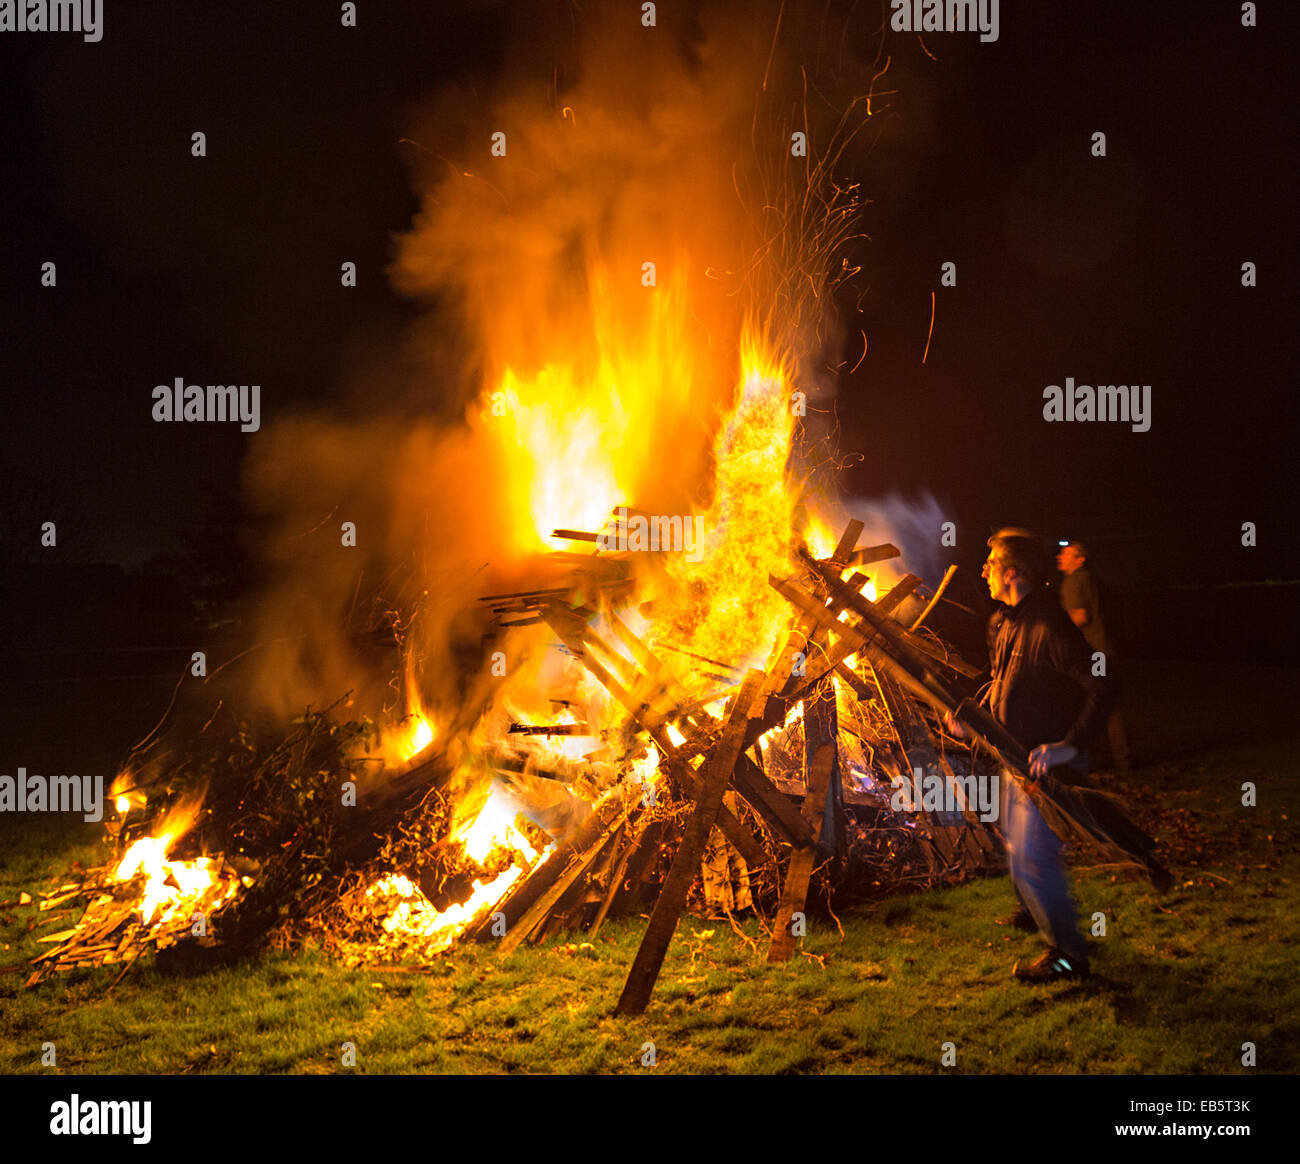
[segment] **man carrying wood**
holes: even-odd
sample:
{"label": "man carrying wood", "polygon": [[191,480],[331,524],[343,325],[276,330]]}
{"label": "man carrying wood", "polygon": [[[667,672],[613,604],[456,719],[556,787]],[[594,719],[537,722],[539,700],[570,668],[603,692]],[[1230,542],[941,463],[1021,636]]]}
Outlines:
{"label": "man carrying wood", "polygon": [[[1087,773],[1086,741],[1107,711],[1105,682],[1093,676],[1088,644],[1048,589],[1051,566],[1043,541],[1023,529],[1003,529],[988,541],[990,551],[983,572],[993,600],[1001,605],[990,621],[989,638],[992,680],[981,701],[994,718],[1029,749],[1030,779],[1037,779],[1057,767],[1068,767],[1081,775]],[[1002,813],[999,824],[1006,843],[1010,875],[1022,910],[1007,921],[1027,929],[1037,928],[1050,948],[1035,962],[1012,967],[1016,978],[1035,983],[1085,977],[1090,972],[1085,943],[1077,928],[1074,909],[1060,856],[1061,844],[1015,775],[1005,768],[1000,772]],[[950,715],[945,724],[960,739],[966,730]]]}

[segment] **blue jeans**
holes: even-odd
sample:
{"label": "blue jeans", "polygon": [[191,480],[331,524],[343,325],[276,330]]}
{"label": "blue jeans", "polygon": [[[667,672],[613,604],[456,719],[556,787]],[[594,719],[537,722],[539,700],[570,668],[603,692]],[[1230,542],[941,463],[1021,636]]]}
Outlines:
{"label": "blue jeans", "polygon": [[1071,956],[1086,959],[1086,943],[1076,927],[1075,913],[1060,856],[1061,844],[1029,797],[1005,770],[1001,775],[1003,834],[1006,844],[1010,876],[1017,898],[1030,912],[1048,944]]}

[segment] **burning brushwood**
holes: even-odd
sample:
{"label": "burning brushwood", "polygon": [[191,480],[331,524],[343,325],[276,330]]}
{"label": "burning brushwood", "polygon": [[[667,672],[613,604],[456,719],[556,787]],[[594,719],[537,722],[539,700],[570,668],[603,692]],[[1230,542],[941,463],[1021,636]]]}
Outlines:
{"label": "burning brushwood", "polygon": [[[360,800],[348,811],[334,806],[327,781],[295,794],[321,805],[314,831],[304,831],[299,814],[246,816],[251,791],[282,790],[285,756],[297,756],[308,769],[346,773],[348,750],[330,749],[337,733],[312,716],[245,779],[237,803],[210,796],[207,810],[234,836],[257,841],[266,863],[242,878],[221,855],[168,860],[172,837],[161,832],[134,840],[118,865],[77,889],[92,901],[82,919],[39,964],[42,970],[109,962],[188,939],[195,916],[213,917],[221,939],[242,945],[271,929],[287,895],[298,894],[292,916],[325,919],[359,938],[332,942],[348,961],[434,956],[459,939],[498,940],[502,954],[561,929],[598,929],[609,917],[650,904],[653,918],[619,1007],[627,1014],[644,1008],[679,917],[699,877],[709,900],[728,910],[753,905],[777,911],[770,958],[788,958],[795,945],[791,919],[805,907],[814,869],[827,858],[843,859],[862,847],[851,813],[870,815],[901,843],[930,845],[934,854],[917,866],[938,874],[951,869],[957,848],[890,814],[883,793],[905,774],[923,743],[916,713],[891,681],[854,663],[863,645],[843,628],[828,584],[813,570],[807,600],[795,589],[794,621],[778,634],[766,669],[751,669],[666,640],[653,644],[634,628],[615,590],[588,587],[599,568],[578,570],[569,586],[495,595],[486,600],[503,627],[545,625],[614,713],[548,693],[549,716],[509,717],[472,763],[451,757],[418,707],[402,730],[415,759],[394,773],[359,778]],[[854,548],[862,526],[853,524],[825,563],[834,576],[897,555],[893,546]],[[412,814],[431,823],[407,844],[379,843],[394,822]],[[335,864],[307,883],[294,856],[327,847]],[[908,574],[878,603],[887,618],[918,585]],[[339,888],[343,871],[378,861],[378,873]],[[705,663],[685,678],[665,662],[668,657]],[[482,789],[476,806],[462,787],[467,779]],[[862,590],[869,580],[857,572],[847,585]],[[843,756],[857,757],[857,768],[846,772]]]}
{"label": "burning brushwood", "polygon": [[205,947],[216,941],[207,931],[208,921],[252,882],[220,856],[177,861],[167,859],[168,835],[138,839],[118,864],[94,871],[81,883],[67,886],[40,904],[41,911],[77,901],[85,902],[85,910],[74,926],[38,939],[55,947],[32,960],[36,968],[26,982],[29,987],[54,972],[132,962],[146,952],[158,952],[192,938]]}

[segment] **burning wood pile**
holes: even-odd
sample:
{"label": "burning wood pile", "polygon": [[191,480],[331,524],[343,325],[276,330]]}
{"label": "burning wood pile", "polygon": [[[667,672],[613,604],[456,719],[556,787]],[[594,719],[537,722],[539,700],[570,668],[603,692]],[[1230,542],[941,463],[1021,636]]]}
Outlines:
{"label": "burning wood pile", "polygon": [[221,857],[199,857],[190,861],[169,861],[165,858],[166,838],[147,837],[136,842],[117,866],[97,870],[82,882],[67,883],[40,902],[40,912],[53,911],[52,918],[69,915],[77,902],[85,901],[85,909],[75,926],[40,937],[39,942],[53,944],[53,948],[32,960],[36,968],[25,983],[30,987],[52,973],[124,963],[126,968],[148,950],[162,951],[192,938],[201,948],[216,945],[216,938],[194,928],[194,916],[208,917],[217,913],[248,883]]}
{"label": "burning wood pile", "polygon": [[[54,971],[112,964],[191,940],[200,946],[259,937],[276,925],[318,923],[349,962],[434,956],[458,940],[495,941],[502,955],[565,930],[595,935],[608,918],[650,909],[650,922],[618,1005],[622,1014],[645,1008],[673,933],[699,879],[701,907],[730,917],[748,907],[771,919],[768,960],[789,960],[796,947],[816,874],[846,901],[906,884],[928,885],[999,866],[1001,843],[970,797],[981,765],[1024,771],[1024,751],[965,698],[980,673],[924,628],[953,573],[926,595],[916,575],[904,575],[874,601],[864,569],[898,557],[893,545],[856,546],[863,525],[853,520],[824,557],[800,545],[791,575],[763,579],[790,611],[763,667],[746,667],[679,649],[689,668],[668,666],[669,643],[654,646],[631,626],[632,552],[573,556],[569,585],[483,598],[499,627],[545,626],[564,660],[609,697],[602,728],[577,720],[567,699],[549,724],[511,720],[505,730],[454,761],[423,717],[405,727],[415,762],[383,783],[371,783],[369,808],[334,814],[327,830],[344,864],[331,873],[272,855],[234,865],[221,855],[168,860],[169,849],[193,824],[193,808],[128,845],[121,859],[41,903],[44,911],[80,898],[90,903],[76,925],[49,935],[29,985]],[[1160,877],[1148,840],[1100,798],[1045,780],[1034,793],[1060,831],[1101,848],[1108,858]],[[294,881],[313,883],[289,918],[247,906],[258,894],[280,900]],[[943,711],[959,713],[978,741],[972,749],[942,734]],[[279,847],[302,858],[320,835],[298,830]],[[946,792],[935,806],[913,795],[923,781]],[[467,764],[478,770],[477,792],[462,792]],[[133,800],[118,796],[124,818]]]}
{"label": "burning wood pile", "polygon": [[[37,910],[49,916],[29,929],[69,920],[78,907],[85,907],[74,925],[41,936],[37,942],[53,947],[31,960],[35,967],[25,985],[32,986],[55,972],[124,964],[124,971],[145,952],[166,950],[190,939],[203,948],[214,946],[217,939],[206,932],[206,919],[218,913],[252,882],[221,855],[168,860],[169,849],[192,825],[199,809],[194,800],[181,800],[165,814],[154,834],[139,837],[126,845],[120,859],[91,871],[79,881],[69,882],[42,896]],[[121,840],[125,818],[144,802],[139,793],[115,795],[117,817],[108,823],[109,839]],[[18,902],[5,904],[33,904],[30,894]]]}
{"label": "burning wood pile", "polygon": [[[861,592],[871,579],[855,567],[897,556],[893,545],[855,548],[863,524],[851,521],[831,554],[820,560],[801,547],[802,576],[768,579],[793,608],[795,620],[775,646],[764,669],[750,668],[727,698],[701,703],[678,691],[655,652],[608,607],[579,604],[553,591],[495,597],[498,616],[541,620],[619,703],[650,742],[656,772],[674,802],[683,806],[671,863],[654,896],[648,928],[619,1003],[619,1014],[643,1011],[702,862],[706,898],[710,897],[711,853],[727,846],[747,892],[754,875],[784,868],[767,956],[773,962],[793,954],[815,867],[823,861],[843,864],[848,826],[846,783],[869,808],[867,831],[903,824],[913,830],[932,867],[951,873],[996,862],[997,843],[964,795],[975,756],[938,733],[934,713],[961,713],[982,747],[999,766],[1025,772],[1025,751],[946,685],[979,675],[941,643],[918,635],[944,588],[938,587],[917,617],[906,625],[895,618],[920,581],[906,575],[875,603]],[[581,928],[593,932],[635,892],[638,868],[664,847],[653,794],[638,796],[645,777],[622,782],[600,799],[584,826],[467,929],[470,937],[498,936],[503,954],[558,930]],[[1161,878],[1149,838],[1128,825],[1127,848],[1115,842],[1078,795],[1053,781],[1036,798],[1050,801],[1050,818],[1124,862]],[[899,816],[899,789],[914,813],[923,807],[906,790],[924,779],[950,791],[956,805],[932,822]],[[793,765],[778,741],[780,731],[794,719],[802,723],[802,746]],[[1094,801],[1112,829],[1122,822],[1108,802]],[[600,634],[595,623],[604,622],[617,636],[618,647]]]}
{"label": "burning wood pile", "polygon": [[[752,909],[769,929],[768,958],[791,958],[807,911],[999,867],[1001,844],[973,791],[997,768],[1025,773],[1025,752],[971,703],[981,673],[933,632],[951,573],[931,588],[897,569],[896,531],[866,529],[835,501],[828,418],[829,382],[839,361],[833,294],[859,269],[848,258],[862,196],[832,171],[872,111],[869,97],[854,100],[815,161],[788,145],[805,134],[809,103],[740,169],[700,138],[695,110],[717,102],[741,141],[757,122],[745,88],[701,98],[693,52],[679,116],[647,108],[641,137],[608,119],[626,100],[536,109],[536,141],[550,143],[524,166],[502,163],[489,187],[470,168],[438,166],[398,265],[406,292],[464,310],[476,389],[459,419],[285,417],[258,445],[248,475],[274,518],[256,643],[258,676],[236,698],[266,704],[280,733],[292,709],[313,705],[275,739],[208,705],[175,757],[153,741],[123,768],[114,860],[74,890],[93,903],[32,976],[211,939],[232,951],[313,934],[350,963],[431,958],[458,940],[495,941],[503,954],[566,929],[593,935],[612,917],[651,913],[619,1010],[644,1009],[679,917],[690,903],[724,917]],[[1106,802],[1048,779],[1033,791],[1058,833],[1098,847],[1110,861],[1158,874],[1146,839]],[[402,654],[381,668],[347,648],[340,625],[368,604]],[[175,789],[201,790],[201,811],[179,826],[156,812],[171,805]],[[346,540],[320,514],[324,491],[335,491]],[[943,714],[958,714],[974,746],[944,736]],[[727,38],[741,77],[754,54]],[[405,572],[410,585],[390,600],[387,579]],[[401,705],[386,705],[388,682],[401,689]],[[600,74],[623,76],[622,56]]]}

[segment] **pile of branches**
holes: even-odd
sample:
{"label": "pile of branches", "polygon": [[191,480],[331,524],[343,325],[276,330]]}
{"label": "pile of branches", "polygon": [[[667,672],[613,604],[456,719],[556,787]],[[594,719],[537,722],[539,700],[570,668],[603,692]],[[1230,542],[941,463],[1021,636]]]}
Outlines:
{"label": "pile of branches", "polygon": [[[234,952],[283,941],[300,925],[336,901],[345,878],[382,849],[386,827],[376,836],[376,822],[393,818],[377,804],[371,811],[344,806],[344,784],[354,782],[360,803],[377,784],[379,765],[365,754],[376,733],[370,721],[339,719],[336,706],[307,711],[284,730],[257,730],[229,716],[213,731],[217,718],[182,752],[157,745],[132,753],[114,787],[114,800],[124,797],[130,808],[106,822],[111,859],[63,886],[39,905],[68,916],[85,906],[75,923],[40,940],[56,946],[36,959],[28,986],[56,971],[132,962],[143,953],[223,946]],[[212,883],[179,911],[156,910],[146,918],[141,908],[145,872],[118,880],[121,860],[135,842],[174,831],[179,834],[167,850],[168,862],[192,862]],[[385,795],[371,798],[392,806],[427,791],[429,771],[413,785],[384,786]]]}

